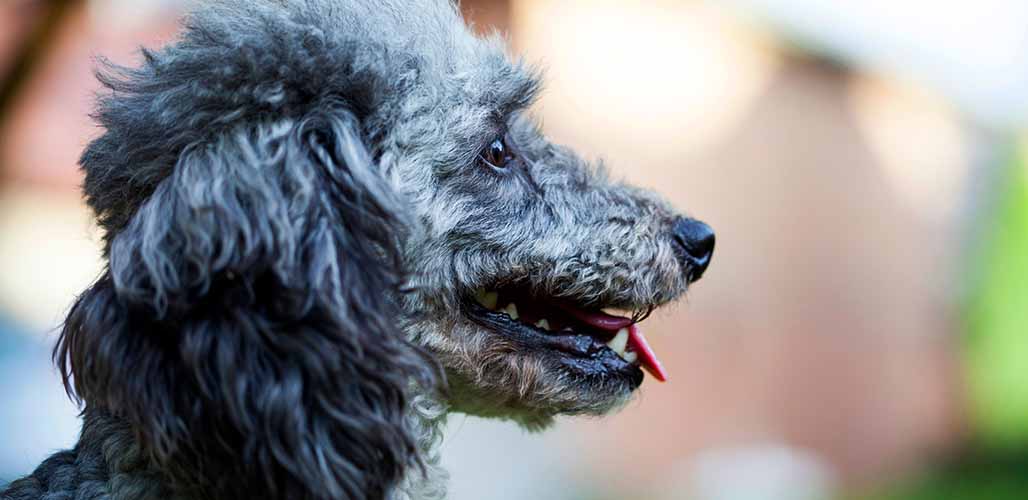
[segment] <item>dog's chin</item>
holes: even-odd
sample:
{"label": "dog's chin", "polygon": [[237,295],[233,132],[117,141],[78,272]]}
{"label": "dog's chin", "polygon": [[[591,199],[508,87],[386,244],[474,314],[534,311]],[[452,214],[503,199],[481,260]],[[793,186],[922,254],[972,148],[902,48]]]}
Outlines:
{"label": "dog's chin", "polygon": [[[513,420],[529,430],[543,429],[551,424],[557,415],[605,415],[616,411],[630,401],[643,376],[641,372],[629,373],[583,370],[577,361],[568,361],[567,356],[543,350],[532,349],[518,352],[507,352],[502,360],[496,359],[483,367],[461,366],[447,366],[449,387],[448,400],[451,410],[483,417]],[[491,338],[495,333],[480,331]]]}
{"label": "dog's chin", "polygon": [[598,308],[582,307],[565,298],[556,299],[513,288],[493,291],[480,291],[465,298],[461,308],[461,326],[456,333],[466,340],[459,351],[442,360],[449,373],[452,399],[456,410],[479,415],[511,418],[532,427],[544,424],[555,415],[603,415],[624,406],[644,380],[643,366],[653,374],[652,360],[643,353],[636,336],[635,319],[600,312]]}

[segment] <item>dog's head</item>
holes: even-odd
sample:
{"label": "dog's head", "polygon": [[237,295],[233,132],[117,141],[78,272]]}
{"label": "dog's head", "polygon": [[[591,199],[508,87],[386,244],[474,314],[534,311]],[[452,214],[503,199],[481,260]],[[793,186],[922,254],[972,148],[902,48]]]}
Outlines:
{"label": "dog's head", "polygon": [[474,39],[456,17],[446,16],[434,30],[443,34],[427,52],[433,63],[420,68],[418,83],[393,95],[377,121],[376,146],[381,152],[379,166],[408,203],[416,225],[404,252],[411,290],[403,298],[406,331],[440,360],[450,376],[451,401],[460,411],[512,418],[532,427],[545,424],[556,414],[602,414],[626,401],[643,380],[643,368],[662,381],[666,374],[636,324],[653,309],[680,296],[705,271],[713,252],[714,234],[707,225],[681,215],[653,193],[610,179],[601,167],[589,165],[574,152],[548,141],[526,110],[540,88],[538,74],[507,54],[499,41]]}
{"label": "dog's head", "polygon": [[655,194],[610,179],[602,169],[589,165],[572,151],[549,142],[525,112],[537,86],[534,76],[508,61],[498,49],[487,45],[478,56],[457,63],[458,72],[437,75],[440,90],[427,102],[416,96],[402,100],[404,109],[418,109],[394,123],[393,132],[402,134],[396,150],[414,154],[399,154],[393,169],[419,223],[405,251],[413,291],[404,296],[410,334],[442,361],[450,376],[452,399],[459,409],[478,414],[512,417],[529,426],[543,425],[555,414],[603,414],[626,400],[643,380],[643,367],[661,381],[666,374],[636,324],[655,308],[681,295],[705,270],[713,252],[714,233],[701,222],[681,216]]}
{"label": "dog's head", "polygon": [[[104,230],[108,271],[79,298],[69,315],[57,352],[67,381],[89,409],[111,413],[131,423],[149,457],[179,486],[201,488],[225,499],[267,495],[292,498],[382,497],[415,459],[418,445],[404,418],[411,386],[430,391],[441,364],[450,380],[449,396],[458,410],[511,417],[534,426],[556,414],[602,413],[624,401],[644,378],[640,366],[664,376],[634,321],[681,294],[706,269],[714,237],[706,225],[679,215],[653,194],[611,180],[567,149],[549,143],[524,112],[538,89],[537,76],[507,55],[499,38],[480,40],[469,33],[452,4],[444,0],[414,2],[319,0],[224,0],[187,19],[182,39],[157,52],[144,52],[145,62],[137,69],[111,68],[100,76],[111,92],[102,96],[97,117],[106,130],[82,155],[86,196]],[[604,307],[628,311],[622,316],[604,313]],[[239,476],[262,478],[240,486]]]}

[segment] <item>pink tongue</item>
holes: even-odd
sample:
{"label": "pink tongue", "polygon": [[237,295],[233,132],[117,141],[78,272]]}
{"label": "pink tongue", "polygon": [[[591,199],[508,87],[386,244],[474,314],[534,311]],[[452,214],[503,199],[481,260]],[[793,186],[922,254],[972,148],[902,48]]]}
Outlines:
{"label": "pink tongue", "polygon": [[632,350],[636,352],[644,368],[659,381],[664,382],[667,380],[667,374],[664,368],[640,331],[637,324],[632,324],[629,328],[629,338],[628,345]]}
{"label": "pink tongue", "polygon": [[564,308],[564,310],[586,324],[608,331],[616,331],[622,328],[628,328],[629,337],[628,344],[632,351],[636,352],[643,367],[658,380],[662,382],[667,381],[667,373],[639,329],[637,324],[634,324],[630,318],[614,316],[599,312],[588,312],[569,307]]}

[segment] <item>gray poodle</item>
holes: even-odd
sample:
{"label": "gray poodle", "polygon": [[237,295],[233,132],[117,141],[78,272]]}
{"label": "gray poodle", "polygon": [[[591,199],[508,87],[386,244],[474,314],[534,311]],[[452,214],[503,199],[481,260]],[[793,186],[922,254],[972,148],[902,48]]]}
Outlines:
{"label": "gray poodle", "polygon": [[654,194],[613,181],[565,148],[549,143],[525,112],[540,87],[534,72],[508,57],[500,38],[476,39],[448,0],[228,0],[211,3],[186,19],[181,39],[158,51],[144,51],[140,68],[105,66],[98,76],[106,87],[95,116],[105,131],[82,154],[85,196],[104,231],[105,271],[71,308],[54,353],[69,392],[83,407],[83,431],[75,448],[57,453],[0,494],[3,500],[103,500],[440,498],[445,495],[446,472],[439,470],[436,444],[447,412],[509,418],[531,429],[544,428],[556,415],[603,414],[621,406],[643,381],[643,368],[662,381],[665,373],[636,325],[654,308],[677,298],[705,271],[715,243],[710,227],[680,215]]}

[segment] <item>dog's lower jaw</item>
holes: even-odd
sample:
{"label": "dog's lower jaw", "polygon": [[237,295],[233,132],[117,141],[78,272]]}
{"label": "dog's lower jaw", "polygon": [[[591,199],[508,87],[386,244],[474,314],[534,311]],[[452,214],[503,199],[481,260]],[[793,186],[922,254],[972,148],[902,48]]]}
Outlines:
{"label": "dog's lower jaw", "polygon": [[448,386],[448,395],[447,404],[450,411],[486,418],[496,418],[511,421],[530,431],[543,430],[552,424],[557,413],[553,411],[545,411],[528,406],[521,402],[503,397],[501,392],[482,389],[479,385],[460,374],[451,372],[447,374]]}

